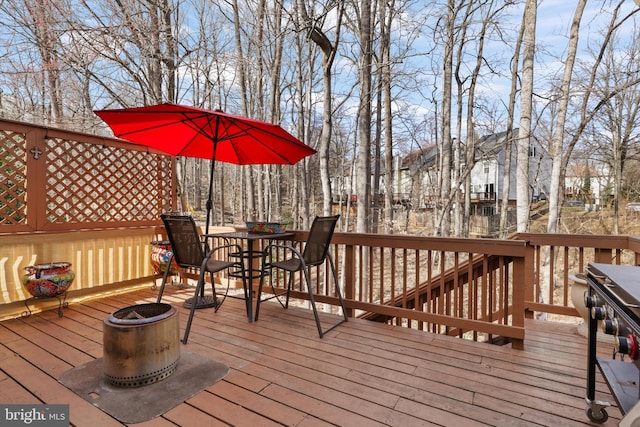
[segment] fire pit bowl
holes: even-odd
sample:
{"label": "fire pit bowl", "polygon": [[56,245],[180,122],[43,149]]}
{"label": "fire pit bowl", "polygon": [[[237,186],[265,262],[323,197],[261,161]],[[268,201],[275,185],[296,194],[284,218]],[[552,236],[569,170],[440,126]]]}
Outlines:
{"label": "fire pit bowl", "polygon": [[176,371],[180,355],[178,310],[169,304],[159,303],[149,303],[131,306],[118,310],[104,320],[103,329],[103,345],[104,373],[107,380],[113,385],[121,387],[137,387],[154,383],[166,378]]}

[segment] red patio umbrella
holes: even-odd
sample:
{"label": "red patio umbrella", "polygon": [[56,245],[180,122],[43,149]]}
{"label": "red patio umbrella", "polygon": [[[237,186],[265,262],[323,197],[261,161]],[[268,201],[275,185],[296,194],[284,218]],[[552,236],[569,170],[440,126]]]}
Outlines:
{"label": "red patio umbrella", "polygon": [[156,105],[130,108],[99,110],[93,111],[108,124],[117,137],[156,149],[171,155],[210,159],[211,163],[206,227],[208,231],[212,200],[213,177],[215,160],[242,165],[253,164],[293,164],[316,151],[293,136],[278,125],[225,113],[219,110],[209,110],[176,104],[165,103]]}

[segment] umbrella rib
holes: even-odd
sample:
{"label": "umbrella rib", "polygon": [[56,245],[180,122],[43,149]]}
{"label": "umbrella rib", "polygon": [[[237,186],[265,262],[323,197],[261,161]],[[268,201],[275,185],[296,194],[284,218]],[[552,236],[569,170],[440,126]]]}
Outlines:
{"label": "umbrella rib", "polygon": [[[211,133],[203,132],[204,126],[199,126],[194,118],[190,117],[187,113],[180,113],[185,118],[184,122],[195,131],[200,134],[209,138],[214,145],[215,145],[218,140],[216,137],[216,133],[214,129]],[[211,125],[213,121],[214,117],[209,114],[204,114],[197,119],[206,118],[206,125],[209,130],[211,130]]]}
{"label": "umbrella rib", "polygon": [[168,127],[172,125],[172,123],[163,123],[159,124],[146,127],[141,127],[134,130],[130,131],[119,132],[118,135],[119,138],[126,139],[127,136],[136,134],[151,130],[160,129],[166,127]]}
{"label": "umbrella rib", "polygon": [[[245,121],[237,120],[233,119],[232,121],[224,122],[228,125],[222,125],[225,130],[225,137],[218,137],[218,142],[220,142],[233,139],[243,135],[251,138],[260,144],[264,148],[275,154],[278,158],[282,159],[284,163],[291,164],[295,164],[293,162],[272,147],[263,143],[260,139],[250,133],[251,130],[258,130],[264,134],[272,137],[284,139],[289,142],[299,146],[301,146],[299,141],[297,139],[275,133],[249,124]],[[228,133],[228,130],[231,128],[232,122],[240,129],[234,133]],[[232,148],[236,154],[236,158],[240,159],[239,152],[234,145]],[[245,124],[245,127],[240,126]]]}

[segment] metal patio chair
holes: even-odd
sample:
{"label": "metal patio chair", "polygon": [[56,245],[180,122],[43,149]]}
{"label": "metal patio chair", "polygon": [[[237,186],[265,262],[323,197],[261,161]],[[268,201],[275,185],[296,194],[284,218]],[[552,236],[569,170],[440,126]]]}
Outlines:
{"label": "metal patio chair", "polygon": [[[229,293],[229,280],[221,300],[218,298],[214,278],[215,273],[233,268],[237,271],[243,272],[242,263],[229,255],[240,250],[239,245],[225,244],[209,249],[207,242],[203,240],[193,218],[189,215],[175,214],[162,214],[161,218],[164,224],[173,255],[179,268],[199,270],[199,276],[193,298],[186,300],[184,306],[191,310],[182,341],[185,345],[187,342],[196,308],[203,308],[214,307],[214,312],[217,312]],[[209,273],[213,292],[213,296],[205,296],[205,275]],[[156,301],[160,303],[168,276],[168,267],[165,272],[160,290]],[[246,300],[246,281],[242,276],[245,295]],[[213,257],[219,253],[223,254],[217,260]]]}
{"label": "metal patio chair", "polygon": [[[283,308],[287,309],[295,273],[303,272],[309,297],[320,338],[333,329],[348,320],[336,273],[334,262],[329,252],[330,244],[339,215],[324,217],[315,217],[302,252],[291,245],[272,243],[267,246],[263,254],[262,271],[258,293],[255,319],[258,319],[260,304],[265,301],[275,298],[279,301]],[[335,292],[339,300],[343,317],[339,322],[324,330],[322,328],[311,285],[309,269],[323,265],[328,259],[335,288]],[[275,290],[271,273],[279,269],[289,273],[287,288],[283,293]],[[262,293],[264,282],[266,276],[268,276],[272,287],[273,295],[262,300]],[[279,250],[284,253],[287,258],[278,261],[275,253]],[[279,298],[286,294],[285,303]]]}

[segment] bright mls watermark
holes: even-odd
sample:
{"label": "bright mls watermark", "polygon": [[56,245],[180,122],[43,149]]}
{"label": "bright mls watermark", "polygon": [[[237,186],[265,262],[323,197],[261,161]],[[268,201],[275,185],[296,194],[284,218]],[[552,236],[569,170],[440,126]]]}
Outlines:
{"label": "bright mls watermark", "polygon": [[52,427],[69,427],[69,405],[60,404],[48,405],[41,404],[21,405],[10,405],[0,404],[0,426],[6,427],[21,426]]}

